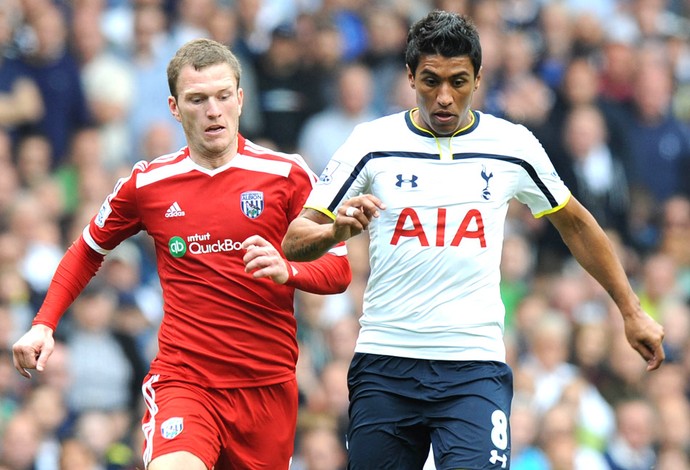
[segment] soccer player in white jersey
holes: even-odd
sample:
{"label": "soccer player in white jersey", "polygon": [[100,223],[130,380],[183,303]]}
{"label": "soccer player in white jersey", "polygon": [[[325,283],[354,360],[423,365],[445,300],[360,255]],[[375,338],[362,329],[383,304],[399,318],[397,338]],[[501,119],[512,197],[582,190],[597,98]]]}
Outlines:
{"label": "soccer player in white jersey", "polygon": [[351,398],[348,437],[348,470],[421,470],[432,444],[436,469],[507,469],[510,465],[509,415],[512,397],[512,373],[505,361],[503,334],[504,311],[499,292],[499,268],[507,207],[513,197],[528,206],[535,217],[545,216],[556,226],[576,260],[604,286],[621,312],[628,341],[647,362],[649,371],[658,368],[664,359],[662,327],[643,312],[607,237],[588,211],[570,194],[538,141],[526,128],[471,109],[472,95],[481,84],[481,49],[477,30],[467,17],[435,10],[412,26],[407,39],[406,61],[410,86],[416,91],[418,108],[359,125],[327,165],[299,217],[291,223],[282,246],[289,260],[315,260],[335,244],[369,229],[371,272],[365,294],[361,328],[348,378]]}
{"label": "soccer player in white jersey", "polygon": [[243,470],[256,469],[287,470],[292,455],[298,407],[298,393],[295,372],[298,352],[293,304],[295,288],[321,294],[343,292],[352,277],[343,243],[318,263],[288,263],[278,248],[290,221],[298,216],[316,179],[301,157],[270,151],[243,138],[237,131],[243,102],[239,62],[226,46],[207,39],[194,39],[180,48],[168,65],[169,109],[182,125],[188,145],[176,153],[136,164],[129,176],[121,179],[83,232],[63,257],[31,329],[13,345],[14,365],[23,376],[30,377],[29,369],[43,370],[54,346],[53,333],[63,312],[97,272],[106,254],[124,240],[144,229],[153,239],[164,300],[164,314],[158,337],[159,349],[142,388],[147,410],[141,424],[145,437],[143,459],[146,470]]}

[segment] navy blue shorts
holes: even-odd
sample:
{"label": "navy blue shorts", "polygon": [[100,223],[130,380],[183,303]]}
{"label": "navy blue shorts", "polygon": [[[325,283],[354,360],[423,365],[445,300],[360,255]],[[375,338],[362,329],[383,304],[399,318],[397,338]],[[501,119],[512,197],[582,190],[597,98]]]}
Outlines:
{"label": "navy blue shorts", "polygon": [[348,470],[421,470],[429,454],[429,447],[432,443],[436,470],[478,469],[508,469],[510,465],[510,439],[509,420],[513,389],[512,371],[507,364],[498,362],[425,360],[357,353],[354,357],[348,375],[350,399],[348,437]]}

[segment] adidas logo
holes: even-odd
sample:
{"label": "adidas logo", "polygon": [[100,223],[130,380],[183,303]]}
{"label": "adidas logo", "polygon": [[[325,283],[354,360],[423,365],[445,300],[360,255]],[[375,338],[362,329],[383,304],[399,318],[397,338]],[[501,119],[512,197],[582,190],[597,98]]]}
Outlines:
{"label": "adidas logo", "polygon": [[185,212],[182,210],[177,202],[174,202],[168,209],[165,214],[166,219],[167,218],[178,217],[185,216]]}

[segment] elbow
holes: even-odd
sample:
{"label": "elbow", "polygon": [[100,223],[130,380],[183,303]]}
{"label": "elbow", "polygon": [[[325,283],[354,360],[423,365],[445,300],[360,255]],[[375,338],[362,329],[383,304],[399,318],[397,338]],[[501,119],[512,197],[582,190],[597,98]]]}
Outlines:
{"label": "elbow", "polygon": [[352,281],[352,271],[349,259],[345,256],[338,256],[335,266],[336,268],[333,272],[334,275],[331,282],[331,289],[333,294],[339,294],[345,292],[351,283]]}
{"label": "elbow", "polygon": [[352,272],[348,263],[347,267],[340,278],[340,281],[336,287],[336,293],[342,293],[346,291],[352,281]]}

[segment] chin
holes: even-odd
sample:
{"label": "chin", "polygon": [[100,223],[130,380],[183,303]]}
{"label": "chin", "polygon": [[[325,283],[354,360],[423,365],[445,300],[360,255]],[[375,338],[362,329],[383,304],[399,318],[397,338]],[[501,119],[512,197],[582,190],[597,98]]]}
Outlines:
{"label": "chin", "polygon": [[454,132],[458,129],[454,130],[450,130],[432,129],[434,133],[437,137],[448,137],[452,136]]}
{"label": "chin", "polygon": [[449,123],[448,121],[443,123],[438,123],[431,127],[432,131],[437,135],[446,137],[451,135],[459,129],[458,122]]}

